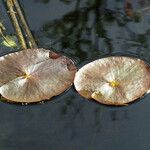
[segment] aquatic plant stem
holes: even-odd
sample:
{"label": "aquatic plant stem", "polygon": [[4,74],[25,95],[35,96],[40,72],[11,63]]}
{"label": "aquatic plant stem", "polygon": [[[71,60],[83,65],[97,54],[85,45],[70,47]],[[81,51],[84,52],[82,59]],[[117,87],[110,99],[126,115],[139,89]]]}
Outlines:
{"label": "aquatic plant stem", "polygon": [[29,46],[32,48],[37,48],[37,45],[32,34],[26,21],[20,6],[18,0],[12,0],[16,9],[17,13],[18,17],[19,15],[20,20],[22,23],[24,29],[28,38],[29,38]]}
{"label": "aquatic plant stem", "polygon": [[16,16],[16,12],[15,12],[13,7],[14,7],[13,1],[11,0],[6,0],[7,7],[9,11],[10,16],[12,20],[13,25],[16,31],[18,38],[19,41],[22,49],[27,49],[26,43],[24,38],[23,35],[23,34],[20,27]]}

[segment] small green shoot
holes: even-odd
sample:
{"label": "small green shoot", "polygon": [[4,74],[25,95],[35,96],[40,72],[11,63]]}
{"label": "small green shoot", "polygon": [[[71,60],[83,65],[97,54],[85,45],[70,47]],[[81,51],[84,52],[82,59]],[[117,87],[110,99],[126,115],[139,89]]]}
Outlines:
{"label": "small green shoot", "polygon": [[1,36],[3,40],[1,44],[7,47],[14,48],[18,47],[17,46],[15,39],[15,36],[7,35],[4,34],[4,32],[6,29],[2,22],[0,22],[0,36]]}

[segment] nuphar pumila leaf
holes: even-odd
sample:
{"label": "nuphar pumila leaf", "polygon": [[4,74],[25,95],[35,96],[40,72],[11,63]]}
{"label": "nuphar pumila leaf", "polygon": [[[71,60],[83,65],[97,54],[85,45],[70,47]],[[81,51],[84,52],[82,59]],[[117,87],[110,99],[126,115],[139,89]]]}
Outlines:
{"label": "nuphar pumila leaf", "polygon": [[141,60],[140,59],[120,56],[111,56],[113,57],[104,58],[94,61],[84,66],[76,73],[74,81],[75,87],[78,92],[84,97],[90,99],[94,99],[99,102],[104,104],[113,105],[124,105],[137,99],[143,96],[144,94],[149,92],[150,88],[150,67]]}
{"label": "nuphar pumila leaf", "polygon": [[76,68],[73,62],[68,58],[64,56],[60,55],[48,50],[42,49],[28,49],[22,51],[13,53],[0,57],[0,93],[2,96],[10,101],[17,102],[23,102],[27,103],[36,102],[43,100],[49,99],[54,96],[58,95],[64,91],[72,85],[75,73],[76,73]]}

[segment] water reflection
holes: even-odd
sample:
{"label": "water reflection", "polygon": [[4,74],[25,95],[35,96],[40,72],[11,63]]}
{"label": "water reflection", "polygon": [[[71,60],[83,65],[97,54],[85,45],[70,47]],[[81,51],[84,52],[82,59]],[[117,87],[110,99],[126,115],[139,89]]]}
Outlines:
{"label": "water reflection", "polygon": [[[4,150],[10,149],[28,149],[77,150],[85,150],[89,149],[96,150],[112,150],[112,148],[116,150],[126,149],[146,150],[150,148],[149,139],[150,121],[149,116],[150,110],[149,108],[150,104],[149,97],[144,97],[144,99],[126,107],[110,107],[92,102],[89,101],[80,96],[72,88],[61,95],[56,97],[52,100],[42,105],[31,105],[27,106],[11,105],[4,103],[0,103],[0,129],[1,133],[0,138],[0,148]],[[22,0],[23,6],[31,27],[40,47],[53,48],[59,52],[63,52],[78,60],[78,66],[92,60],[107,54],[119,52],[127,54],[137,54],[144,59],[150,61],[150,16],[148,10],[143,11],[144,8],[149,6],[149,0],[138,0],[132,1],[133,16],[128,16],[125,12],[125,1],[119,0],[111,1],[113,0],[31,0],[28,4],[26,0]],[[11,29],[11,25],[7,18],[5,22],[8,28],[8,31],[11,35],[15,32]],[[14,51],[1,47],[0,55]],[[52,2],[55,7],[53,14],[49,14],[49,12],[52,8],[51,6]],[[57,9],[63,7],[63,14],[60,14]],[[7,15],[3,15],[2,17],[4,20]],[[55,15],[50,19],[47,17]],[[2,6],[2,10],[6,11]]]}
{"label": "water reflection", "polygon": [[45,4],[49,2],[51,0],[35,0],[35,2],[40,2]]}
{"label": "water reflection", "polygon": [[118,110],[113,110],[112,112],[111,110],[110,116],[112,121],[119,121],[124,120],[128,120],[129,118],[127,110],[123,110],[117,111]]}
{"label": "water reflection", "polygon": [[[103,54],[108,54],[120,51],[120,52],[125,53],[139,54],[144,49],[150,49],[149,40],[149,22],[150,16],[145,14],[143,7],[149,2],[141,1],[139,3],[133,2],[133,8],[134,15],[130,16],[125,12],[124,4],[120,1],[115,1],[112,7],[109,1],[95,0],[90,1],[88,0],[84,1],[80,0],[76,0],[74,10],[66,14],[62,18],[51,21],[44,24],[42,28],[43,29],[42,33],[44,37],[48,38],[50,42],[44,45],[47,47],[51,47],[55,49],[55,47],[58,51],[62,51],[66,53],[70,53],[73,56],[78,57],[79,63],[85,60],[85,59],[96,58]],[[67,5],[73,1],[64,2],[66,1],[60,1]],[[41,37],[38,41],[43,43]]]}

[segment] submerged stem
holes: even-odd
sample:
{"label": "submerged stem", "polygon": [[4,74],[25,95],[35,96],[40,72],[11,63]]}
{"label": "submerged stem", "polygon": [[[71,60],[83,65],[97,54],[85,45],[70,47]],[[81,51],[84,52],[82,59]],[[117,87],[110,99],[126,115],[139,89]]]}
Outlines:
{"label": "submerged stem", "polygon": [[23,49],[27,49],[26,43],[24,38],[23,35],[23,34],[19,25],[16,15],[16,13],[13,8],[14,6],[13,1],[11,0],[6,0],[6,2],[9,12],[11,18],[15,29],[20,43],[21,44],[21,48]]}

